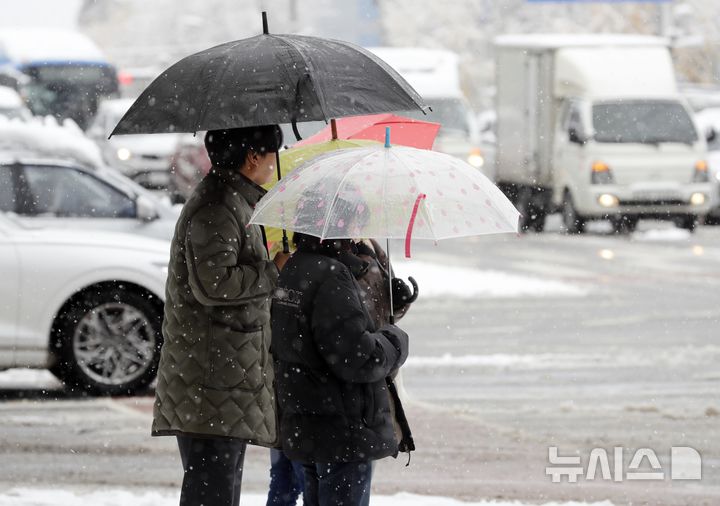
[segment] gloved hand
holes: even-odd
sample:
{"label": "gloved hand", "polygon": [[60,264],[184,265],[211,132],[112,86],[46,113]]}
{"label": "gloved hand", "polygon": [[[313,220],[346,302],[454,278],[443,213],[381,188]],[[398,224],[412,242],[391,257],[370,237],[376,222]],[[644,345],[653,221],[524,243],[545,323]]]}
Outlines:
{"label": "gloved hand", "polygon": [[407,359],[409,351],[409,338],[408,334],[398,327],[390,324],[381,326],[380,331],[392,344],[396,349],[398,353],[398,357],[394,367],[393,366],[393,371],[403,365]]}
{"label": "gloved hand", "polygon": [[397,310],[403,307],[410,302],[413,294],[409,286],[400,278],[393,278],[391,283],[392,289],[393,308]]}

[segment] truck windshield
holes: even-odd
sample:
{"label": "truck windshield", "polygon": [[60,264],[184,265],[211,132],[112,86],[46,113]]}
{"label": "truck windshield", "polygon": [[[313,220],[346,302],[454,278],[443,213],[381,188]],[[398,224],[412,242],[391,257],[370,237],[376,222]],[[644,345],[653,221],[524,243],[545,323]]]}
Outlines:
{"label": "truck windshield", "polygon": [[647,143],[651,144],[666,143],[680,143],[691,144],[698,140],[698,136],[692,121],[687,111],[680,103],[671,101],[625,101],[617,103],[602,103],[594,104],[592,110],[595,142],[616,143]]}
{"label": "truck windshield", "polygon": [[426,104],[432,108],[432,112],[424,114],[420,111],[403,112],[402,114],[420,120],[434,122],[441,124],[439,134],[448,133],[460,133],[466,136],[470,136],[470,126],[468,122],[468,108],[465,102],[459,98],[436,98],[426,100]]}

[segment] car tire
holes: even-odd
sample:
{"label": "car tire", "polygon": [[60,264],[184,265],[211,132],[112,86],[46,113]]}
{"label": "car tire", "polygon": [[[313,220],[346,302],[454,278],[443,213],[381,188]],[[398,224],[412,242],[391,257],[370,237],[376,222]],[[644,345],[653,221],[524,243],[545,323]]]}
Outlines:
{"label": "car tire", "polygon": [[573,203],[572,197],[569,191],[566,191],[564,196],[561,210],[563,223],[565,230],[567,234],[582,234],[585,230],[585,219],[578,214]]}
{"label": "car tire", "polygon": [[57,360],[50,370],[71,390],[77,390],[95,395],[131,395],[147,387],[154,379],[157,371],[162,343],[162,308],[153,300],[125,286],[82,294],[59,317],[54,328],[54,354]]}

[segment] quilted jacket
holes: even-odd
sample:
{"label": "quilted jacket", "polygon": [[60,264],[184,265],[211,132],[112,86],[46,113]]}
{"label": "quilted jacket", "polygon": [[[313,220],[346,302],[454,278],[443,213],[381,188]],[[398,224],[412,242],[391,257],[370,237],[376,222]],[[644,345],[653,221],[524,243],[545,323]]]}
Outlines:
{"label": "quilted jacket", "polygon": [[275,446],[277,437],[272,362],[269,355],[270,333],[270,298],[279,274],[275,264],[269,259],[262,227],[247,225],[254,206],[266,191],[239,174],[214,169],[204,178],[185,205],[179,218],[172,243],[167,285],[163,333],[164,341],[159,368],[152,435],[186,435],[234,438],[262,446]]}

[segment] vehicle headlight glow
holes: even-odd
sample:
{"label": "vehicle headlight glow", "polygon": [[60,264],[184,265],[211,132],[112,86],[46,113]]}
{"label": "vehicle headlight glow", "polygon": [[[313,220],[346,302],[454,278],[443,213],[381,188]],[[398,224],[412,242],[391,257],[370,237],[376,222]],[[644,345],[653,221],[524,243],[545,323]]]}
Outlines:
{"label": "vehicle headlight glow", "polygon": [[619,205],[619,201],[617,197],[613,195],[609,194],[601,194],[597,199],[599,204],[604,207],[616,207]]}
{"label": "vehicle headlight glow", "polygon": [[477,149],[472,150],[467,159],[467,162],[472,166],[476,168],[481,168],[485,162],[484,157],[481,150]]}
{"label": "vehicle headlight glow", "polygon": [[122,161],[126,161],[130,159],[131,157],[131,153],[129,149],[125,148],[119,148],[117,151],[117,155],[118,159]]}
{"label": "vehicle headlight glow", "polygon": [[691,195],[690,202],[691,204],[697,206],[702,205],[706,202],[706,197],[704,193],[694,193]]}

